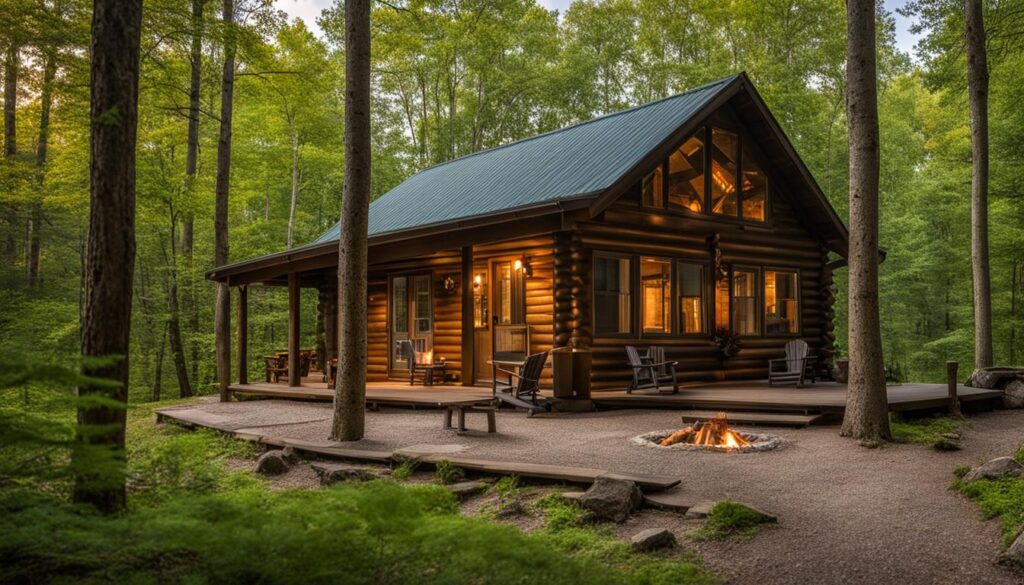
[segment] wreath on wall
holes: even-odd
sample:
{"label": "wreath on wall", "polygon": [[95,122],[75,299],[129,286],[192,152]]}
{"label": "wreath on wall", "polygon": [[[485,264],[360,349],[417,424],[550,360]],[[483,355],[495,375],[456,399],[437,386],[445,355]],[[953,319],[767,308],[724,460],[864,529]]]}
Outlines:
{"label": "wreath on wall", "polygon": [[443,288],[444,292],[450,295],[456,293],[458,289],[458,283],[452,275],[447,275],[444,279],[442,283]]}

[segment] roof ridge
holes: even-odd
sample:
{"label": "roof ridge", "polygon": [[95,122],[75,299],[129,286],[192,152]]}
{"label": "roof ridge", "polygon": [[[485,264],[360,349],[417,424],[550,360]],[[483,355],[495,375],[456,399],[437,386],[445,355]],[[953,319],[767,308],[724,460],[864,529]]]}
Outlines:
{"label": "roof ridge", "polygon": [[459,161],[500,150],[537,139],[554,135],[576,128],[652,106],[667,101],[708,89],[714,86],[726,84],[743,75],[743,73],[739,72],[685,91],[661,98],[653,101],[623,109],[542,133],[522,138],[511,142],[470,153],[431,165],[416,172],[415,175]]}

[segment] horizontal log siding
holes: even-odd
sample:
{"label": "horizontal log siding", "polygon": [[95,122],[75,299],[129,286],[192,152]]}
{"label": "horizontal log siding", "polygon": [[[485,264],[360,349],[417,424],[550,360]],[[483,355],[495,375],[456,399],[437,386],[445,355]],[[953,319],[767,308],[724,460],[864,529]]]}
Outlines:
{"label": "horizontal log siding", "polygon": [[[825,256],[820,242],[806,230],[792,207],[778,196],[772,197],[769,223],[761,226],[655,212],[641,208],[636,190],[623,197],[595,221],[581,222],[578,227],[584,245],[593,252],[605,251],[644,255],[713,261],[707,239],[715,233],[719,233],[723,264],[761,268],[796,269],[800,272],[801,336],[815,350],[831,347],[831,328],[829,299],[823,298]],[[679,362],[678,371],[682,381],[703,381],[766,378],[768,359],[784,356],[783,347],[793,336],[742,337],[740,354],[721,365],[712,337],[641,337],[635,331],[631,338],[600,337],[594,332],[592,385],[595,390],[621,389],[629,383],[632,373],[626,365],[625,345],[657,345],[665,347],[666,359]],[[763,330],[763,298],[759,299],[758,311]],[[638,291],[633,291],[634,310],[638,310]],[[760,281],[763,289],[763,271]]]}

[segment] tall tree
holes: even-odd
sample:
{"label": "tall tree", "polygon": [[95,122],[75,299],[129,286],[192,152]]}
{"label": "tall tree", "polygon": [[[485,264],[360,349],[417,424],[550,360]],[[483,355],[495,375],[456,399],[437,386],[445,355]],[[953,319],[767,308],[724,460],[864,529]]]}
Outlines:
{"label": "tall tree", "polygon": [[53,98],[53,87],[57,69],[56,52],[52,47],[47,47],[44,51],[43,80],[40,95],[40,110],[38,136],[35,161],[37,169],[37,184],[40,192],[32,203],[30,210],[28,224],[27,281],[29,287],[37,286],[41,246],[41,233],[43,216],[41,200],[48,152],[50,129],[50,120]]}
{"label": "tall tree", "polygon": [[11,40],[4,57],[4,152],[5,158],[13,158],[17,153],[16,130],[16,115],[19,71],[20,67],[20,47],[15,41]]}
{"label": "tall tree", "polygon": [[971,193],[971,249],[975,337],[975,367],[980,368],[993,366],[992,319],[988,224],[989,143],[988,128],[988,94],[989,80],[983,10],[981,0],[964,0],[964,11],[967,64],[967,77],[970,111],[972,166]]}
{"label": "tall tree", "polygon": [[[189,58],[190,72],[188,124],[187,129],[186,172],[186,189],[190,196],[193,194],[198,165],[202,53],[204,26],[204,9],[206,0],[192,0],[192,25]],[[189,279],[185,288],[185,303],[189,316],[189,326],[192,337],[191,342],[192,378],[193,382],[198,382],[199,353],[199,342],[195,339],[199,330],[199,313],[193,288],[192,271],[194,240],[194,217],[191,204],[183,222],[182,251],[189,269]]]}
{"label": "tall tree", "polygon": [[[78,388],[80,439],[72,454],[72,464],[76,472],[73,494],[74,501],[93,505],[107,514],[123,508],[125,501],[124,449],[129,365],[128,360],[135,251],[135,155],[142,5],[142,0],[93,0],[91,57],[90,154],[90,214],[85,272],[85,302],[81,336],[84,376],[108,380],[114,385],[84,384]],[[91,450],[87,446],[109,448],[118,464],[114,474],[99,474],[89,467]]]}
{"label": "tall tree", "polygon": [[367,280],[368,212],[371,186],[370,85],[370,0],[345,0],[345,147],[345,171],[339,244],[339,362],[334,401],[334,413],[331,438],[342,442],[363,439],[365,423],[365,398],[367,355]]}
{"label": "tall tree", "polygon": [[[222,77],[221,102],[215,193],[215,245],[214,266],[221,266],[227,263],[229,258],[228,239],[228,204],[230,183],[233,95],[236,42],[234,26],[234,0],[224,0],[222,17],[225,28],[224,35],[224,59]],[[217,366],[217,378],[221,401],[229,400],[230,368],[230,289],[226,283],[219,283],[217,289],[215,316]]]}
{"label": "tall tree", "polygon": [[876,7],[874,0],[847,0],[847,102],[849,161],[849,211],[850,239],[848,256],[849,268],[849,387],[841,434],[865,441],[877,441],[890,439],[879,311],[878,273],[879,185],[880,148],[878,116],[875,25]]}

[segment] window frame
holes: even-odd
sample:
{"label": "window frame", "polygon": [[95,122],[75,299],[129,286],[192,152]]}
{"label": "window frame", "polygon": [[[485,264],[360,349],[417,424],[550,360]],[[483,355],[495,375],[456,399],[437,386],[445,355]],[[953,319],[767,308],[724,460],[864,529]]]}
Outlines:
{"label": "window frame", "polygon": [[[675,258],[671,256],[633,255],[636,267],[635,281],[639,306],[636,311],[638,339],[653,338],[668,338],[676,336],[676,283]],[[644,311],[646,307],[643,291],[642,272],[641,266],[644,258],[669,263],[669,293],[670,299],[668,321],[668,330],[664,332],[644,331]]]}
{"label": "window frame", "polygon": [[764,337],[786,337],[797,338],[803,336],[803,328],[802,315],[803,309],[801,284],[802,274],[800,268],[790,268],[775,266],[764,266],[762,275],[761,292],[762,298],[766,298],[766,279],[763,275],[769,272],[796,274],[796,287],[797,317],[796,321],[798,329],[794,332],[772,333],[767,332],[767,304],[763,301],[761,310],[762,316],[762,332]]}
{"label": "window frame", "polygon": [[[772,202],[776,181],[764,163],[765,159],[747,131],[732,124],[708,119],[704,121],[701,127],[685,135],[641,177],[637,188],[639,195],[639,206],[645,210],[655,210],[659,212],[678,216],[702,218],[747,226],[769,228],[772,224]],[[697,134],[701,135],[705,152],[703,157],[704,189],[702,200],[703,210],[698,212],[687,209],[669,208],[668,203],[668,188],[669,158],[672,152],[681,147],[689,139]],[[712,157],[709,152],[713,145],[713,128],[735,134],[738,139],[736,185],[737,211],[735,215],[718,214],[710,211],[712,198],[711,187],[711,173]],[[743,218],[743,205],[744,198],[742,189],[744,164],[749,149],[751,157],[764,175],[766,183],[764,221]],[[644,201],[643,192],[644,181],[660,167],[662,175],[661,196],[662,206],[647,205]]]}
{"label": "window frame", "polygon": [[[710,277],[713,269],[711,262],[705,259],[697,259],[684,256],[680,257],[673,257],[673,284],[675,288],[673,295],[673,308],[677,314],[675,318],[675,336],[683,338],[702,338],[711,337],[714,333],[713,316],[709,299],[713,298],[713,281]],[[679,309],[679,302],[682,297],[679,288],[680,264],[688,264],[701,267],[702,275],[701,292],[702,306],[701,315],[703,327],[703,332],[685,332],[682,323],[682,313]]]}
{"label": "window frame", "polygon": [[[639,272],[637,266],[636,255],[632,254],[607,251],[594,251],[591,255],[590,294],[591,299],[590,316],[594,331],[594,338],[622,338],[627,339],[638,338],[636,333],[638,329],[638,312],[636,308],[636,293],[638,276]],[[596,316],[596,301],[598,292],[595,285],[594,279],[596,275],[596,263],[601,259],[627,260],[629,264],[629,271],[628,280],[630,287],[629,293],[630,297],[628,305],[630,313],[627,320],[628,326],[628,331],[603,331],[599,329]]]}
{"label": "window frame", "polygon": [[[761,338],[765,336],[763,330],[763,320],[760,315],[763,311],[763,267],[739,264],[729,266],[727,277],[729,285],[729,328],[731,332],[741,338]],[[756,321],[753,334],[739,332],[735,325],[736,321],[734,276],[736,271],[754,272],[754,312]],[[717,305],[713,317],[717,320]]]}

